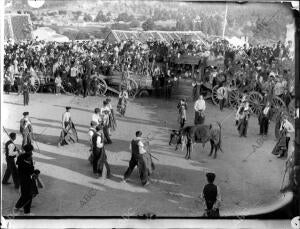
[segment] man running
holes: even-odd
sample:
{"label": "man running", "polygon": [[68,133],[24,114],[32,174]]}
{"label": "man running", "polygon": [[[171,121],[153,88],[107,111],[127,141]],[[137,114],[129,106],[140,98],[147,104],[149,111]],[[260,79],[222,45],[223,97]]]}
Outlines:
{"label": "man running", "polygon": [[147,152],[142,141],[142,133],[141,131],[137,131],[136,133],[136,137],[132,140],[129,148],[132,154],[131,153],[131,158],[129,164],[129,166],[124,175],[123,183],[124,182],[126,182],[130,176],[135,167],[140,165],[140,178],[143,186],[144,185],[145,186],[149,184],[148,177],[149,174],[145,165],[142,165],[142,156]]}

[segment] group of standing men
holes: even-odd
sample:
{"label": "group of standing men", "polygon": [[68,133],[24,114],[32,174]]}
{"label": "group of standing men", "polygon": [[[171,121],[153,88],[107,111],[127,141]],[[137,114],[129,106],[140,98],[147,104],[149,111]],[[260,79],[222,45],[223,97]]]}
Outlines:
{"label": "group of standing men", "polygon": [[31,122],[29,118],[29,112],[24,112],[23,115],[24,116],[20,121],[20,132],[22,135],[22,149],[20,150],[14,143],[17,137],[16,133],[12,132],[9,134],[5,131],[8,135],[9,139],[5,144],[5,153],[7,165],[5,173],[2,180],[2,185],[8,185],[10,176],[12,176],[13,181],[15,189],[20,189],[21,195],[14,208],[14,213],[17,214],[23,209],[25,215],[33,215],[30,213],[32,200],[38,193],[38,187],[42,188],[42,184],[39,178],[40,171],[35,169],[34,168],[34,163],[32,159],[32,153],[34,149],[33,145],[33,131]]}

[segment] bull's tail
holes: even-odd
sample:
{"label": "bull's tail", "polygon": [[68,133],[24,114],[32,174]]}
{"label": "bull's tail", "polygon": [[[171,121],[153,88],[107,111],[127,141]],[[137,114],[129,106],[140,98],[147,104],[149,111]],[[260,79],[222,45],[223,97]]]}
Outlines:
{"label": "bull's tail", "polygon": [[221,147],[222,140],[222,136],[221,132],[222,126],[220,122],[217,122],[218,125],[220,129],[219,132],[219,143],[217,145],[217,149],[218,149],[223,153],[224,153]]}

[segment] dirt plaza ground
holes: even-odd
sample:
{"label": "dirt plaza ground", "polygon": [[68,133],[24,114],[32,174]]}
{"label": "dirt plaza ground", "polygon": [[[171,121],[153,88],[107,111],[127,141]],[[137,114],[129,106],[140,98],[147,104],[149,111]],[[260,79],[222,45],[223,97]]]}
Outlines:
{"label": "dirt plaza ground", "polygon": [[[238,215],[247,210],[270,205],[281,198],[280,189],[285,161],[277,158],[270,153],[275,144],[274,129],[274,123],[271,123],[269,136],[261,142],[258,135],[259,130],[257,118],[253,116],[250,120],[247,138],[240,138],[234,125],[235,111],[226,108],[222,113],[217,107],[207,101],[206,123],[222,122],[222,146],[224,153],[219,152],[216,160],[208,156],[210,148],[210,144],[196,146],[190,160],[184,159],[185,152],[175,151],[173,146],[168,145],[170,130],[178,128],[176,103],[179,101],[150,98],[138,98],[128,103],[126,117],[117,117],[117,129],[112,134],[113,145],[106,145],[108,161],[111,166],[112,179],[95,179],[88,161],[89,151],[88,130],[94,108],[101,106],[104,97],[90,97],[84,98],[65,95],[41,94],[31,94],[29,106],[23,107],[23,97],[13,94],[4,95],[2,109],[2,123],[9,132],[14,131],[18,133],[17,144],[21,144],[21,136],[19,132],[19,122],[24,111],[29,111],[36,139],[34,157],[35,167],[40,170],[45,187],[33,201],[32,211],[35,215],[48,216],[62,215],[67,216],[132,216],[150,212],[159,216],[201,216],[203,212],[203,204],[198,198],[206,182],[205,172],[209,170],[216,172],[216,183],[221,189],[222,200],[221,215]],[[141,186],[138,176],[138,171],[134,171],[128,183],[123,183],[122,178],[130,159],[129,144],[137,130],[142,130],[144,136],[150,134],[155,138],[151,143],[152,154],[160,161],[154,160],[156,168],[151,178],[151,184],[145,187]],[[68,104],[72,107],[71,114],[79,136],[79,142],[75,144],[58,148],[57,144],[61,129],[61,116]],[[18,191],[14,189],[13,185],[3,186],[2,206],[4,216],[10,213],[19,196]],[[193,104],[188,103],[188,124],[193,124]],[[117,99],[112,96],[112,103],[116,110]],[[2,172],[6,168],[5,160],[2,160]],[[3,132],[2,136],[3,142],[8,139]]]}

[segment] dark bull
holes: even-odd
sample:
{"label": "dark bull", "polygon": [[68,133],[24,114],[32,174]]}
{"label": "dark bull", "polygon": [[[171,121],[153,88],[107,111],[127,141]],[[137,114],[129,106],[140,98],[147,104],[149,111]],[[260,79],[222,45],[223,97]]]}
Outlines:
{"label": "dark bull", "polygon": [[204,147],[206,142],[210,142],[211,146],[211,150],[209,156],[211,156],[214,152],[214,159],[215,157],[216,159],[218,150],[223,151],[221,148],[221,124],[217,121],[218,127],[219,128],[215,128],[211,125],[205,125],[187,126],[180,130],[171,130],[169,145],[175,144],[176,145],[175,150],[177,150],[180,145],[183,152],[185,146],[187,148],[187,152],[185,158],[190,159],[191,152],[193,152],[193,145],[197,143],[202,143]]}

